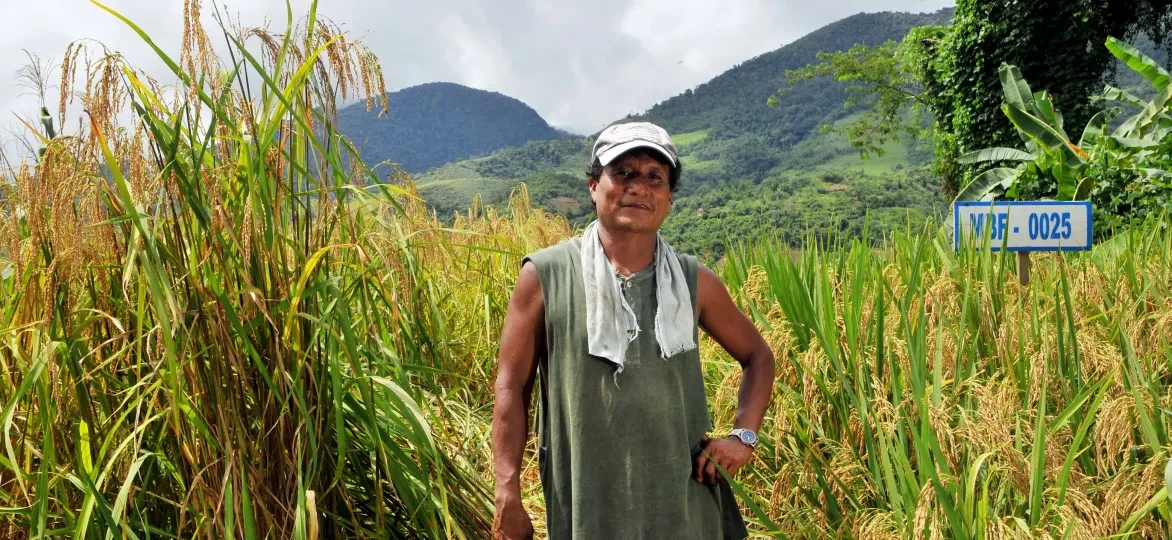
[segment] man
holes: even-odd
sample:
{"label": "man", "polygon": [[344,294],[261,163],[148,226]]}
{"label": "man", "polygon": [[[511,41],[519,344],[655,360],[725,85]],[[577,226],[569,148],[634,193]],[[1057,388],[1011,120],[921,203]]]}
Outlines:
{"label": "man", "polygon": [[[613,125],[602,132],[595,144],[587,182],[598,218],[582,235],[525,257],[505,318],[500,347],[492,437],[496,482],[495,539],[530,539],[534,529],[521,501],[520,471],[527,434],[529,399],[536,377],[540,375],[539,469],[545,498],[547,534],[551,540],[739,539],[748,536],[735,499],[718,466],[732,476],[751,459],[772,389],[774,358],[766,342],[732,301],[720,278],[689,255],[677,254],[658,234],[679,184],[681,163],[666,131],[647,122]],[[700,327],[726,349],[744,368],[734,429],[713,438],[697,341]]]}

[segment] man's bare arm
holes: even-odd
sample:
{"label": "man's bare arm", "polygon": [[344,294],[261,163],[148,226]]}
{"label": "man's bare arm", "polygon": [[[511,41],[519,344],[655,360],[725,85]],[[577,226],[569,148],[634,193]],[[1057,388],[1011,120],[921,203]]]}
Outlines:
{"label": "man's bare arm", "polygon": [[[738,409],[733,427],[759,431],[770,401],[774,376],[774,356],[768,345],[752,323],[736,306],[723,283],[711,270],[701,265],[698,270],[698,299],[701,327],[723,347],[742,367],[743,372],[738,399]],[[717,465],[733,476],[752,458],[752,450],[737,440],[725,438],[710,441],[695,464],[695,480],[712,484],[723,480]]]}
{"label": "man's bare arm", "polygon": [[716,274],[701,264],[698,269],[698,302],[700,306],[700,326],[742,365],[743,375],[739,393],[738,411],[734,427],[748,429],[755,432],[759,430],[771,397],[774,375],[774,356],[767,343],[750,320],[740,310],[732,300],[724,284]]}
{"label": "man's bare arm", "polygon": [[527,440],[528,416],[532,391],[540,358],[545,355],[544,305],[541,288],[536,269],[532,263],[526,263],[522,268],[507,309],[502,330],[495,390],[492,432],[492,449],[494,457],[497,521],[494,525],[494,536],[504,538],[523,537],[525,528],[532,529],[521,503],[520,473],[525,445]]}

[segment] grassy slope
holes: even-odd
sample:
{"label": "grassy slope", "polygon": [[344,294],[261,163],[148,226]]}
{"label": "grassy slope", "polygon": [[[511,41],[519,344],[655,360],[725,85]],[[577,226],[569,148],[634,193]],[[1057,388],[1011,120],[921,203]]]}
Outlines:
{"label": "grassy slope", "polygon": [[[763,228],[785,230],[785,238],[798,243],[808,230],[860,234],[865,225],[880,234],[898,227],[907,217],[918,218],[936,213],[943,205],[935,194],[935,180],[909,160],[908,143],[888,143],[885,155],[864,160],[836,133],[818,134],[796,146],[760,182],[746,178],[696,185],[696,174],[726,177],[722,158],[708,159],[703,145],[709,134],[704,130],[673,135],[685,170],[685,192],[679,197],[664,231],[669,240],[687,252],[721,254],[725,239],[755,233]],[[591,215],[584,177],[585,157],[581,155],[576,166],[570,158],[554,170],[517,178],[488,177],[481,175],[487,157],[448,164],[419,178],[420,191],[442,218],[467,209],[478,194],[482,204],[502,206],[519,183],[526,183],[536,207],[563,213],[580,224]],[[556,203],[567,197],[579,202],[576,212],[558,208]],[[506,161],[514,157],[504,153],[494,157]],[[546,147],[550,143],[531,143],[532,147]]]}

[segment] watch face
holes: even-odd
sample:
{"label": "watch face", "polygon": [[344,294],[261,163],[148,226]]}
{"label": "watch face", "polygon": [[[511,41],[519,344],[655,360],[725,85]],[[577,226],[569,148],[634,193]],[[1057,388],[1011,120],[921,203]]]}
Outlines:
{"label": "watch face", "polygon": [[752,445],[757,442],[757,438],[755,434],[751,431],[746,430],[740,432],[739,436],[742,441],[743,442],[748,445]]}

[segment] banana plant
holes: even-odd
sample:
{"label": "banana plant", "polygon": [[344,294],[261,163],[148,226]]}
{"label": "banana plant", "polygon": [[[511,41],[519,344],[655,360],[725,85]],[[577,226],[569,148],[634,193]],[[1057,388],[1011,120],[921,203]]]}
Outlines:
{"label": "banana plant", "polygon": [[[999,190],[1007,190],[1024,173],[1032,168],[1037,172],[1049,172],[1058,182],[1058,199],[1073,199],[1077,192],[1083,172],[1090,156],[1080,145],[1072,142],[1064,130],[1063,119],[1047,92],[1033,92],[1017,67],[1003,63],[999,71],[1005,98],[1000,109],[1014,125],[1027,150],[999,147],[983,149],[961,156],[960,163],[969,164],[1010,161],[1019,163],[1014,167],[1001,167],[990,169],[977,178],[958,195],[958,200],[991,200]],[[1084,134],[1098,123],[1105,125],[1105,115],[1100,114],[1093,118]]]}
{"label": "banana plant", "polygon": [[1152,158],[1165,154],[1172,143],[1172,116],[1168,113],[1172,99],[1172,77],[1152,59],[1126,43],[1109,37],[1106,47],[1130,68],[1138,72],[1156,88],[1157,96],[1146,103],[1122,89],[1108,86],[1097,99],[1128,104],[1141,110],[1113,131],[1108,131],[1109,123],[1122,112],[1119,107],[1105,108],[1090,119],[1077,142],[1072,141],[1064,128],[1062,115],[1047,92],[1033,92],[1017,67],[1004,63],[999,69],[1004,98],[1001,109],[1015,127],[1025,146],[1025,150],[1000,147],[982,149],[962,156],[957,160],[963,164],[998,162],[1017,162],[1015,166],[996,167],[984,172],[959,193],[957,201],[988,201],[1009,190],[1025,173],[1048,174],[1057,181],[1057,200],[1084,199],[1096,185],[1096,179],[1088,173],[1088,164],[1107,154],[1119,167],[1132,168],[1141,177],[1172,175],[1168,170],[1143,166]]}

